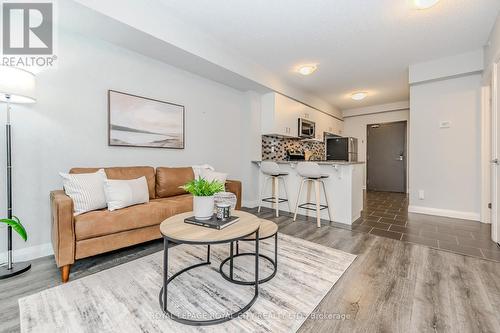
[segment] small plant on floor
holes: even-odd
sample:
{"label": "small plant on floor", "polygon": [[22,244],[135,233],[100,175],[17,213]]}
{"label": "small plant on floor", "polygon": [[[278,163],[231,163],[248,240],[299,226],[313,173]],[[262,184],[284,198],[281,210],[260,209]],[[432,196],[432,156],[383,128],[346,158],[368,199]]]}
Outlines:
{"label": "small plant on floor", "polygon": [[200,177],[200,178],[192,180],[180,187],[187,192],[192,194],[195,196],[212,196],[217,193],[224,191],[224,184],[221,182],[216,180],[210,181]]}
{"label": "small plant on floor", "polygon": [[27,233],[23,225],[22,225],[20,219],[15,216],[14,215],[11,219],[7,218],[3,219],[0,219],[0,222],[3,223],[7,224],[8,226],[12,227],[12,229],[18,233],[21,238],[25,241],[27,241]]}

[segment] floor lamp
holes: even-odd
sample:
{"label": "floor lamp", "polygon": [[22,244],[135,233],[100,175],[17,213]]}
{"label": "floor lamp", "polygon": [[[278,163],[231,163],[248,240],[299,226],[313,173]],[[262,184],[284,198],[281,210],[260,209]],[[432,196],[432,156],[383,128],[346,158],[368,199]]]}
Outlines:
{"label": "floor lamp", "polygon": [[[20,104],[33,103],[37,102],[34,96],[35,84],[35,78],[33,74],[24,70],[12,67],[0,66],[0,102],[7,102],[6,129],[6,143],[7,165],[7,217],[12,219],[12,178],[11,147],[10,103]],[[20,274],[30,269],[31,265],[29,262],[23,262],[13,263],[12,254],[12,229],[9,225],[7,228],[7,264],[0,267],[0,279],[6,278]]]}

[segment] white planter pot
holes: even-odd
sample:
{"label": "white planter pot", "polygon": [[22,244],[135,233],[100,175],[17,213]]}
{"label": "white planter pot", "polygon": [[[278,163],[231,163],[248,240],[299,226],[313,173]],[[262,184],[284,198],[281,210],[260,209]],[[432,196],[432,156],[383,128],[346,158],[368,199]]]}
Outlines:
{"label": "white planter pot", "polygon": [[207,220],[211,218],[214,212],[214,196],[194,196],[193,201],[193,207],[195,218],[199,220]]}

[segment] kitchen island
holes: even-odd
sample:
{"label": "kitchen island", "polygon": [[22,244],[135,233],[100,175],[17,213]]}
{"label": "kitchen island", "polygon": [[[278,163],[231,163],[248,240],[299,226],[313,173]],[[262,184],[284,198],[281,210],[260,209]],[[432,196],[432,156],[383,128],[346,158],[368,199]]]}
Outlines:
{"label": "kitchen island", "polygon": [[[324,180],[325,184],[333,222],[341,223],[350,225],[359,218],[363,209],[363,174],[364,162],[326,161],[305,162],[320,164],[321,172],[330,176]],[[295,170],[297,164],[302,161],[284,161],[280,160],[274,162],[278,163],[282,171],[290,173],[285,177],[289,202],[291,207],[291,213],[294,212],[300,185],[302,179]],[[299,204],[307,202],[307,193],[311,191],[309,202],[314,202],[314,189],[309,189],[305,188],[300,199]],[[299,208],[298,214],[315,217],[315,211],[311,211]],[[272,189],[270,181],[264,193],[264,197],[271,197]],[[262,188],[265,179],[263,174],[259,172],[259,194]],[[328,212],[326,209],[321,211],[321,218],[328,221]],[[289,211],[287,203],[280,203],[280,210]],[[280,181],[280,198],[286,197]],[[274,204],[263,202],[261,206],[272,208]],[[260,167],[261,161],[252,161],[256,167]],[[321,193],[322,203],[326,203],[322,190]]]}

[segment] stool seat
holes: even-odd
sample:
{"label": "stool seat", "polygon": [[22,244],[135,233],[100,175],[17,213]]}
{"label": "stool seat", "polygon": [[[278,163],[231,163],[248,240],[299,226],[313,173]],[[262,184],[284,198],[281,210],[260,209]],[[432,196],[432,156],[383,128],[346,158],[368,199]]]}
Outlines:
{"label": "stool seat", "polygon": [[[273,236],[277,233],[278,229],[278,228],[277,224],[271,221],[263,219],[259,220],[261,222],[259,230],[259,239],[263,239],[268,238]],[[245,238],[245,240],[255,240],[255,234],[253,234]]]}
{"label": "stool seat", "polygon": [[262,173],[268,176],[277,177],[290,175],[288,174],[290,173],[286,172],[272,173],[268,173],[264,172]]}
{"label": "stool seat", "polygon": [[318,176],[320,177],[305,177],[308,179],[324,179],[329,178],[329,175],[327,174],[322,174],[320,175]]}

